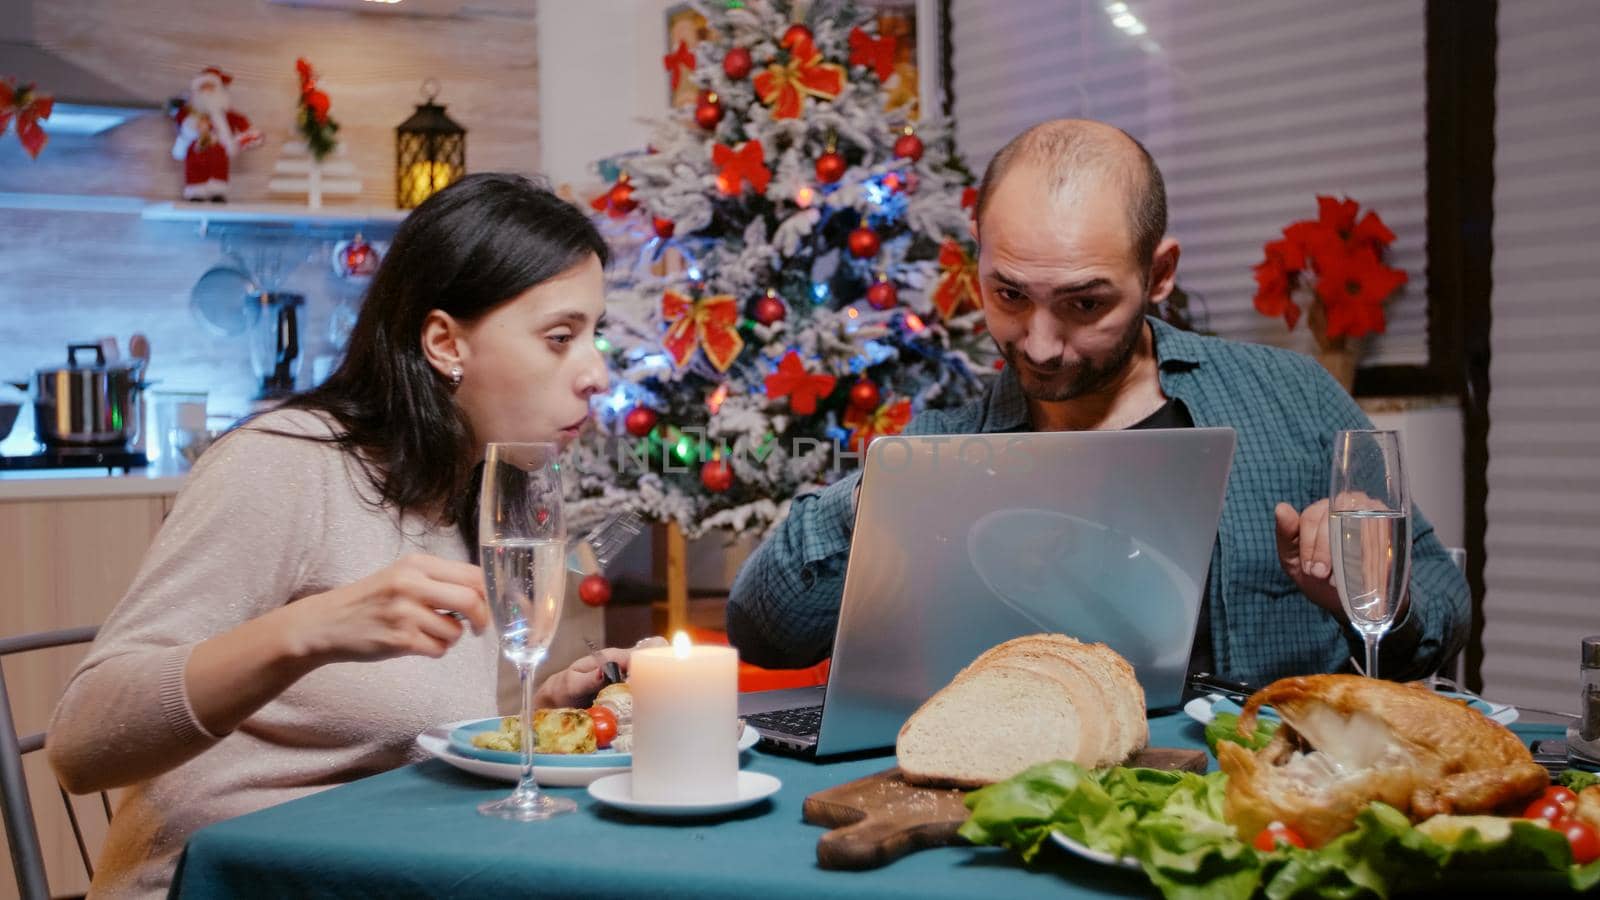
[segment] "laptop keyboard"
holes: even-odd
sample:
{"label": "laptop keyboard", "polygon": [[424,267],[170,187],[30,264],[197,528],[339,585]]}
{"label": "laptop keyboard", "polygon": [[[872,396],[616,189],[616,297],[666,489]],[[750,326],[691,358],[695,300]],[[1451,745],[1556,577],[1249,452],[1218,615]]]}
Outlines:
{"label": "laptop keyboard", "polygon": [[752,726],[778,732],[800,736],[810,736],[818,733],[823,709],[821,705],[810,706],[752,714],[745,717],[746,722]]}

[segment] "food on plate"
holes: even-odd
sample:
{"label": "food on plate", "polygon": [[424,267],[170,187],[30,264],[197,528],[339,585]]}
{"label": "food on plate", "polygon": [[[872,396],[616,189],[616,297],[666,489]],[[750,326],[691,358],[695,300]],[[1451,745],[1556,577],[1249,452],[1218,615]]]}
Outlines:
{"label": "food on plate", "polygon": [[[576,754],[594,752],[597,746],[593,721],[587,711],[572,708],[538,709],[534,714],[535,753]],[[484,731],[472,736],[472,745],[485,749],[509,752],[521,752],[520,716],[502,717],[499,731]]]}
{"label": "food on plate", "polygon": [[616,728],[615,737],[610,741],[609,747],[623,753],[631,750],[633,698],[629,686],[625,683],[614,683],[603,688],[596,697],[595,705],[609,710],[615,716]]}
{"label": "food on plate", "polygon": [[1246,842],[1275,820],[1288,826],[1317,848],[1350,829],[1358,814],[1374,800],[1390,805],[1416,823],[1438,814],[1470,814],[1521,809],[1550,783],[1547,774],[1516,735],[1461,702],[1439,696],[1426,689],[1352,675],[1317,675],[1282,679],[1253,694],[1245,704],[1237,726],[1241,734],[1254,730],[1259,707],[1270,703],[1284,720],[1273,739],[1258,752],[1227,741],[1216,746],[1219,762],[1228,779],[1225,815]]}
{"label": "food on plate", "polygon": [[899,732],[896,747],[898,763],[908,782],[973,788],[1003,780],[1037,763],[1061,759],[1096,769],[1123,762],[1149,743],[1143,693],[1128,662],[1103,644],[1085,644],[1062,634],[1036,634],[1014,639],[984,652],[912,715]]}
{"label": "food on plate", "polygon": [[596,744],[599,749],[606,749],[610,747],[617,736],[618,724],[615,714],[606,706],[591,706],[587,711],[593,724]]}

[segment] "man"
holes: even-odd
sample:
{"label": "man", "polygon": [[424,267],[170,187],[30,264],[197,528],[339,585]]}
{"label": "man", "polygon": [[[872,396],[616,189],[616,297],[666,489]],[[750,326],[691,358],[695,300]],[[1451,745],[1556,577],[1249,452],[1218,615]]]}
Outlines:
{"label": "man", "polygon": [[[1339,670],[1364,654],[1332,584],[1326,494],[1334,431],[1372,426],[1353,401],[1316,362],[1298,353],[1190,334],[1145,315],[1172,291],[1180,251],[1177,241],[1166,234],[1166,199],[1160,172],[1145,149],[1121,130],[1087,120],[1060,120],[1037,125],[1000,150],[984,174],[972,227],[978,243],[983,314],[1007,364],[985,397],[957,410],[925,412],[912,422],[906,434],[1231,426],[1238,439],[1190,668],[1260,685],[1285,675]],[[800,666],[829,655],[843,587],[860,474],[852,474],[824,490],[796,499],[788,516],[743,566],[726,610],[729,636],[746,660],[765,666]],[[1468,588],[1424,518],[1414,513],[1409,603],[1383,642],[1379,673],[1388,678],[1417,677],[1432,671],[1462,646],[1469,620]]]}

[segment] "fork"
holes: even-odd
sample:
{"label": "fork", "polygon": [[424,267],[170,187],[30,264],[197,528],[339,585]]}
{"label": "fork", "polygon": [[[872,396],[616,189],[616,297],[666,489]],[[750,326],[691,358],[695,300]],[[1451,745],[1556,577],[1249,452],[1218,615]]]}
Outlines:
{"label": "fork", "polygon": [[630,543],[644,528],[644,519],[632,510],[624,510],[608,517],[577,542],[569,552],[569,568],[585,574],[602,573],[615,556]]}
{"label": "fork", "polygon": [[616,663],[605,658],[597,644],[591,639],[585,636],[584,641],[606,678],[608,684],[620,683],[624,680],[619,668]]}

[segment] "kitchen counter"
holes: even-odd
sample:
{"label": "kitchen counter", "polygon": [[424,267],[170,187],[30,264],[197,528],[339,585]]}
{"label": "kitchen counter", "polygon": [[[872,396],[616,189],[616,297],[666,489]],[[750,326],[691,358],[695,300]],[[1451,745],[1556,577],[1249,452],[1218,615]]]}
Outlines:
{"label": "kitchen counter", "polygon": [[0,473],[0,502],[19,500],[89,499],[120,497],[170,497],[177,494],[186,480],[187,470],[156,466],[151,466],[124,474],[108,474],[102,469],[57,469],[6,471]]}

